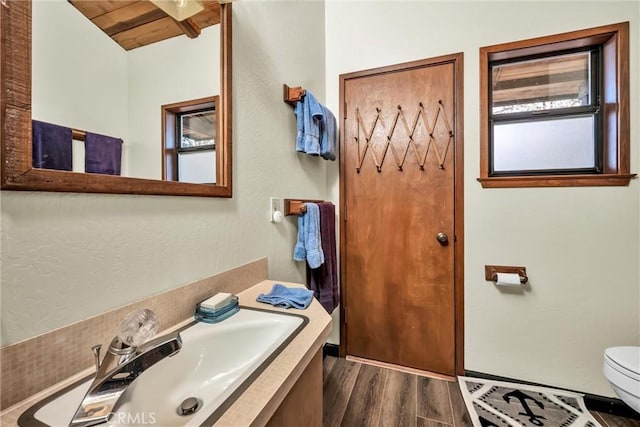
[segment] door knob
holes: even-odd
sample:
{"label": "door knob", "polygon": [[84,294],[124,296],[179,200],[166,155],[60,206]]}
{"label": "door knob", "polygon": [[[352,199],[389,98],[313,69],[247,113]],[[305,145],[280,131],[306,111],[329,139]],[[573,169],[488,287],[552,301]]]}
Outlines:
{"label": "door knob", "polygon": [[449,240],[447,234],[443,232],[441,232],[437,234],[436,238],[439,243],[443,246],[449,245],[448,244]]}

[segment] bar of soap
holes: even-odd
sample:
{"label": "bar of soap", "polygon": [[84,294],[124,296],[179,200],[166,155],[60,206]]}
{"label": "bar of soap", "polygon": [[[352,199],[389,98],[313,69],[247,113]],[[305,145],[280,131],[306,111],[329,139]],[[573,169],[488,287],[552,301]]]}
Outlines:
{"label": "bar of soap", "polygon": [[200,306],[206,309],[213,310],[217,310],[229,304],[233,296],[232,294],[228,293],[219,293],[215,295],[200,303]]}

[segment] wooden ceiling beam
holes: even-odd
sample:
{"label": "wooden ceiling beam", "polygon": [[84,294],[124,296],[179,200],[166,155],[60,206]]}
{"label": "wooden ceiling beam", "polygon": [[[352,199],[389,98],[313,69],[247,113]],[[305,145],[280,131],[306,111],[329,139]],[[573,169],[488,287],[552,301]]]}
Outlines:
{"label": "wooden ceiling beam", "polygon": [[125,49],[129,50],[139,47],[184,34],[191,38],[197,38],[203,29],[221,22],[220,12],[221,8],[217,0],[203,0],[204,10],[181,22],[176,21],[148,0],[67,0],[97,26]]}
{"label": "wooden ceiling beam", "polygon": [[182,21],[175,21],[175,22],[182,32],[190,38],[195,38],[199,36],[201,32],[201,28],[197,25],[193,19],[189,18]]}
{"label": "wooden ceiling beam", "polygon": [[168,16],[163,18],[116,34],[112,36],[113,40],[122,46],[125,50],[129,50],[146,45],[182,34],[181,29],[176,25],[175,20]]}
{"label": "wooden ceiling beam", "polygon": [[92,20],[97,17],[123,7],[130,5],[141,0],[104,0],[100,1],[90,0],[68,0],[88,18]]}
{"label": "wooden ceiling beam", "polygon": [[132,4],[112,11],[104,14],[93,19],[92,22],[110,36],[130,29],[162,18],[166,16],[164,12],[148,1],[139,1]]}

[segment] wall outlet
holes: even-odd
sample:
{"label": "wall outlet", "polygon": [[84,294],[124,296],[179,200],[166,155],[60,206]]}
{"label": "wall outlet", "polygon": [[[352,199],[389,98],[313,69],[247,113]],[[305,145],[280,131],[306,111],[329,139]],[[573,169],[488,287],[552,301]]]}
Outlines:
{"label": "wall outlet", "polygon": [[274,213],[282,210],[281,207],[281,201],[280,199],[275,197],[271,197],[270,199],[269,206],[269,219],[271,223],[275,222],[274,219]]}

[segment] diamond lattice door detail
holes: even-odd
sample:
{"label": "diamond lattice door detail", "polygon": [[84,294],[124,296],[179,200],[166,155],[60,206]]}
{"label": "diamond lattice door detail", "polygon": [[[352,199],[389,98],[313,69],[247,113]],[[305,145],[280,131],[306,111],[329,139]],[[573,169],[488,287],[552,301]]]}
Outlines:
{"label": "diamond lattice door detail", "polygon": [[[424,170],[425,165],[429,152],[433,151],[439,168],[443,170],[448,151],[454,136],[443,102],[439,100],[434,121],[430,123],[422,102],[420,102],[418,111],[412,121],[412,126],[410,127],[402,107],[399,104],[390,127],[386,125],[381,109],[377,108],[371,127],[368,129],[361,114],[360,109],[356,107],[357,128],[355,141],[357,145],[358,163],[356,170],[359,174],[369,151],[378,172],[382,172],[382,167],[389,151],[391,152],[399,171],[402,171],[409,151],[413,153],[420,170]],[[377,129],[382,132],[384,141],[382,145],[381,152],[377,152],[373,145],[374,134]],[[405,133],[405,146],[400,146],[398,150],[392,142],[394,135],[400,133],[403,129]],[[445,132],[436,134],[437,125],[444,126]],[[426,132],[423,136],[418,131],[421,122]],[[364,143],[361,147],[361,133],[364,134]],[[424,146],[422,154],[419,146]],[[402,126],[399,132],[398,121]]]}

